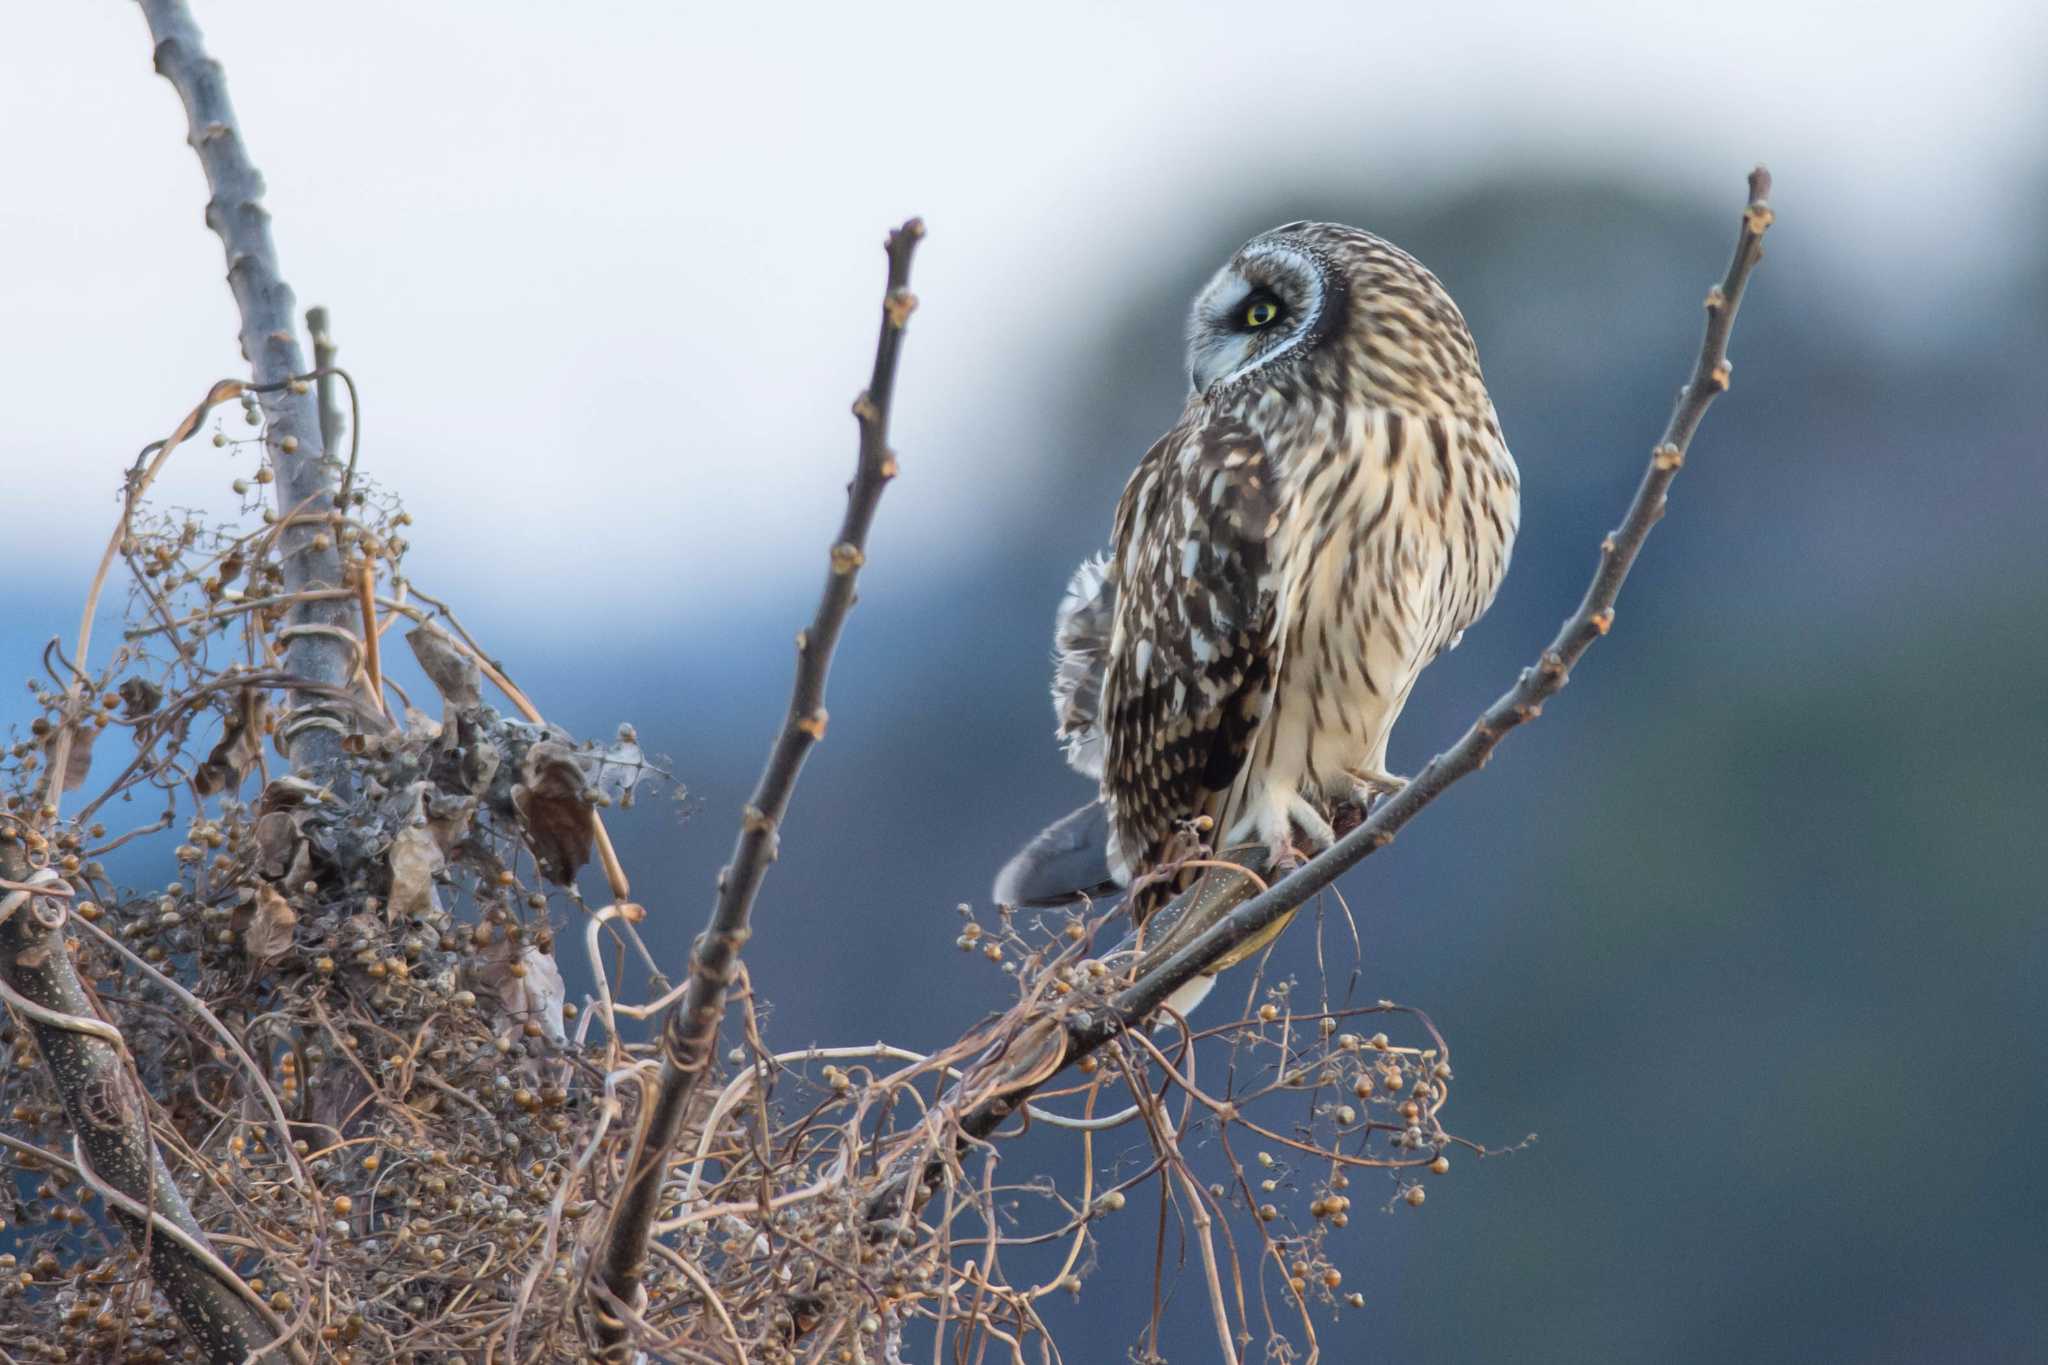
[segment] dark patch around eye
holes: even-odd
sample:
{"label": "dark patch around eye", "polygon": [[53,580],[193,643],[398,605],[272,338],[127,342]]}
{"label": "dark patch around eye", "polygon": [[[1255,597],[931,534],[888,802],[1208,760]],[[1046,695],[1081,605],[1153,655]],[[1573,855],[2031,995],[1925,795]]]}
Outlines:
{"label": "dark patch around eye", "polygon": [[[1289,315],[1289,310],[1285,302],[1273,291],[1262,286],[1253,289],[1239,301],[1231,315],[1232,329],[1241,332],[1249,332],[1269,329],[1286,320]],[[1262,304],[1270,305],[1273,310],[1272,316],[1256,327],[1247,320],[1253,310]]]}

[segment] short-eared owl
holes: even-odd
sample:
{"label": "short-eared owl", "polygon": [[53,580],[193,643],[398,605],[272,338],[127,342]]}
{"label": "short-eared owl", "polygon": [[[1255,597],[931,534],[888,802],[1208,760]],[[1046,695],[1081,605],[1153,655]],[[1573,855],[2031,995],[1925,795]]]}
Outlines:
{"label": "short-eared owl", "polygon": [[1331,842],[1331,806],[1401,785],[1385,771],[1388,737],[1420,672],[1487,609],[1507,568],[1519,514],[1518,470],[1504,442],[1465,320],[1436,277],[1403,251],[1363,230],[1299,221],[1265,232],[1242,247],[1197,296],[1187,328],[1191,394],[1179,421],[1142,459],[1115,509],[1111,553],[1082,564],[1056,617],[1054,703],[1071,764],[1100,783],[1100,803],[1053,826],[1005,868],[995,895],[1008,903],[1059,901],[1106,879],[1124,885],[1168,859],[1183,823],[1207,815],[1216,848],[1258,841],[1281,863]]}

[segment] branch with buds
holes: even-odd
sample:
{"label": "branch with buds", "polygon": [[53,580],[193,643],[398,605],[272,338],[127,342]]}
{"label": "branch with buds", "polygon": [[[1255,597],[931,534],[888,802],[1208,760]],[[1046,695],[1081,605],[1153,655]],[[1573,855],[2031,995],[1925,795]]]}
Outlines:
{"label": "branch with buds", "polygon": [[[914,217],[887,237],[888,274],[871,380],[852,406],[860,431],[858,462],[842,524],[830,550],[828,575],[813,621],[797,636],[798,664],[790,706],[759,782],[745,809],[732,862],[720,872],[718,896],[708,924],[692,954],[687,992],[663,1023],[661,1074],[636,1144],[596,1274],[601,1292],[619,1306],[633,1307],[662,1180],[688,1103],[712,1063],[728,990],[749,932],[752,907],[768,867],[777,855],[778,831],[806,756],[826,733],[825,687],[833,653],[855,597],[856,577],[865,560],[867,535],[883,492],[899,470],[886,441],[897,366],[905,328],[917,301],[908,288],[912,256],[926,229]],[[626,1341],[626,1324],[616,1313],[598,1305],[599,1334],[609,1349]]]}

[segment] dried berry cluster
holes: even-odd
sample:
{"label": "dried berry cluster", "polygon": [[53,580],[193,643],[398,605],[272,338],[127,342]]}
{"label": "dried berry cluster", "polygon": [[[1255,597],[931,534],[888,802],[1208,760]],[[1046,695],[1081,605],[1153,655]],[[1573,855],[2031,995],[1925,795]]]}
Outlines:
{"label": "dried berry cluster", "polygon": [[[103,671],[87,677],[53,646],[31,691],[41,713],[0,757],[6,809],[0,836],[25,867],[56,871],[73,890],[62,941],[103,1017],[119,1027],[158,1147],[216,1249],[280,1317],[335,1360],[467,1355],[461,1341],[502,1314],[527,1272],[582,1129],[591,1067],[567,1030],[578,1021],[554,958],[554,915],[592,854],[598,808],[630,803],[648,766],[627,726],[603,749],[484,703],[482,651],[403,578],[405,513],[361,481],[316,536],[321,548],[341,545],[350,579],[337,593],[370,603],[352,636],[353,686],[322,700],[348,717],[339,758],[318,772],[293,776],[280,754],[302,696],[277,684],[295,598],[283,594],[278,521],[255,502],[236,525],[208,526],[197,515],[133,512],[117,544],[133,583],[127,637]],[[172,1320],[133,1248],[110,1227],[72,1159],[61,1098],[25,1030],[7,1028],[11,1064],[0,1080],[0,1165],[22,1178],[0,1182],[10,1255],[0,1285],[16,1359],[157,1360],[180,1354]],[[373,666],[364,641],[401,624],[439,703],[430,715]],[[176,878],[152,889],[119,888],[110,869],[157,859],[176,866]],[[77,811],[60,812],[43,776],[62,750],[67,793],[104,781]],[[558,1257],[532,1290],[536,1303],[566,1304],[567,1259]],[[108,822],[138,805],[161,813],[117,834]],[[221,434],[213,443],[238,453],[261,446]],[[262,466],[235,493],[271,480]]]}

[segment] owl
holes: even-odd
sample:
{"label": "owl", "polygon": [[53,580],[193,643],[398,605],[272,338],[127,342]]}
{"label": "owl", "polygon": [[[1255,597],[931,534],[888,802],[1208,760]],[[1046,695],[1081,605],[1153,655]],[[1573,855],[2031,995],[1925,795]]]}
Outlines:
{"label": "owl", "polygon": [[1189,397],[1178,422],[1141,460],[1114,512],[1110,551],[1081,565],[1055,617],[1053,703],[1070,764],[1099,783],[1099,799],[1041,834],[1004,868],[994,890],[1000,903],[1046,905],[1112,886],[1131,886],[1138,919],[1189,878],[1173,869],[1198,842],[1220,850],[1254,844],[1281,868],[1333,842],[1332,812],[1403,785],[1386,767],[1389,736],[1420,673],[1488,608],[1507,569],[1519,518],[1519,476],[1484,384],[1476,348],[1462,315],[1437,278],[1406,252],[1362,230],[1329,223],[1293,222],[1253,237],[1200,290],[1188,322]]}

